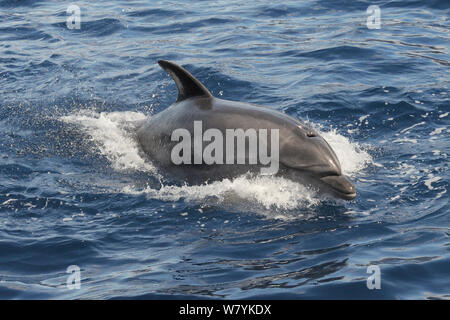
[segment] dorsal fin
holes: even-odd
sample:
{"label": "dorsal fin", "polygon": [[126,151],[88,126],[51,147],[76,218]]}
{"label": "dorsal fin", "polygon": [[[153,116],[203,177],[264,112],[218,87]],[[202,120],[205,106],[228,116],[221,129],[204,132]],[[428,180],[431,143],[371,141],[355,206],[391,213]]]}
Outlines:
{"label": "dorsal fin", "polygon": [[164,60],[159,60],[158,63],[165,71],[171,75],[177,86],[178,90],[178,97],[177,102],[193,97],[199,96],[212,97],[212,95],[209,91],[204,85],[185,69],[179,66],[174,63]]}

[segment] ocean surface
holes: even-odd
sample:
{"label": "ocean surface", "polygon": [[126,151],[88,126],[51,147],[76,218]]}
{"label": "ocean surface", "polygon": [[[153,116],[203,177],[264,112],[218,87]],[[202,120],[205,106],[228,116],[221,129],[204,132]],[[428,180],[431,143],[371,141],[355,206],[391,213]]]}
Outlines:
{"label": "ocean surface", "polygon": [[[449,66],[450,2],[441,0],[419,1],[227,1],[74,1],[0,0],[0,299],[222,298],[227,299],[450,299],[450,226],[449,183],[450,131]],[[263,105],[296,117],[316,128],[336,151],[344,171],[354,182],[359,193],[353,202],[323,198],[307,187],[283,178],[242,176],[199,186],[177,185],[169,182],[140,150],[134,134],[136,123],[163,110],[177,99],[176,85],[157,64],[157,59],[167,59],[182,65],[200,79],[217,97]],[[380,6],[380,28],[375,30],[366,10],[371,4]],[[77,30],[73,11],[66,12],[71,3],[80,8],[80,24]],[[69,267],[80,269],[79,289],[74,289],[75,281]],[[380,288],[368,289],[368,280],[372,276],[379,280]]]}

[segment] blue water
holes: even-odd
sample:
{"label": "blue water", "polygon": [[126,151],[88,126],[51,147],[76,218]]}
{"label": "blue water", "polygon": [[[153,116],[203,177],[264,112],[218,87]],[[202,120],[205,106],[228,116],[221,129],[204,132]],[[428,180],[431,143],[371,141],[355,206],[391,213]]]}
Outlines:
{"label": "blue water", "polygon": [[[66,25],[68,1],[0,0],[0,298],[89,298],[336,298],[401,299],[450,298],[449,126],[450,122],[449,81],[449,2],[440,0],[425,1],[285,1],[281,4],[267,1],[76,1],[81,10],[81,29],[68,29]],[[191,187],[171,185],[141,153],[132,132],[136,122],[167,108],[176,98],[176,87],[168,75],[157,66],[157,59],[169,59],[186,67],[218,97],[264,105],[306,121],[319,130],[338,154],[344,171],[355,183],[359,196],[350,202],[321,198],[311,189],[282,178],[244,177]],[[368,29],[366,8],[373,3],[381,8],[381,29]],[[81,289],[69,290],[66,284],[70,264],[81,268]],[[366,288],[369,265],[380,267],[381,290]]]}

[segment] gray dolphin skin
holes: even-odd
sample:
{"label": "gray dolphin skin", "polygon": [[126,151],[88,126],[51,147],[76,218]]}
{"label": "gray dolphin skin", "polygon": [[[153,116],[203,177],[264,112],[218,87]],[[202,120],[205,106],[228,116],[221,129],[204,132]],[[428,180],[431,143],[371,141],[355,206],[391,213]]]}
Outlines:
{"label": "gray dolphin skin", "polygon": [[298,120],[283,113],[257,105],[220,99],[213,96],[204,85],[186,70],[180,66],[168,61],[161,60],[157,63],[172,77],[178,87],[178,97],[175,103],[163,111],[144,121],[137,129],[137,138],[142,150],[150,159],[154,163],[168,174],[180,177],[190,183],[198,183],[204,181],[235,177],[239,175],[254,171],[259,165],[227,164],[183,164],[175,165],[171,159],[171,150],[178,142],[171,139],[173,131],[180,128],[187,129],[194,137],[194,121],[202,121],[203,131],[212,128],[220,130],[224,135],[227,129],[264,129],[268,130],[279,129],[279,169],[277,174],[304,184],[312,186],[321,193],[330,194],[342,199],[351,200],[356,197],[356,189],[350,180],[342,174],[340,163],[335,153],[327,142],[315,131]]}

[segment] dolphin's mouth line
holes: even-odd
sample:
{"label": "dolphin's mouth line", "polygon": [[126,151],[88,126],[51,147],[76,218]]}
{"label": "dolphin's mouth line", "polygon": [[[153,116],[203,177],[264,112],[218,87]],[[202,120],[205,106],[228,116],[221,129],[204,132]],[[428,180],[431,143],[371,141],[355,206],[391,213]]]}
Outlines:
{"label": "dolphin's mouth line", "polygon": [[346,200],[351,200],[355,198],[356,196],[356,192],[350,193],[345,193],[340,190],[338,190],[330,186],[330,187],[334,193],[338,195],[338,197],[342,198]]}
{"label": "dolphin's mouth line", "polygon": [[[323,171],[318,173],[314,172],[308,172],[308,170],[300,170],[296,168],[285,166],[285,172],[289,177],[289,172],[291,172],[291,177],[294,181],[299,180],[305,183],[313,185],[319,183],[329,191],[327,192],[339,198],[347,200],[353,200],[357,194],[356,189],[352,182],[344,175],[333,172],[330,170],[329,172]],[[300,177],[296,176],[296,173],[302,174]],[[295,169],[291,171],[289,169]]]}
{"label": "dolphin's mouth line", "polygon": [[346,176],[342,175],[332,175],[330,176],[321,177],[320,180],[331,189],[335,194],[341,198],[348,200],[353,200],[356,196],[356,190],[354,186]]}

